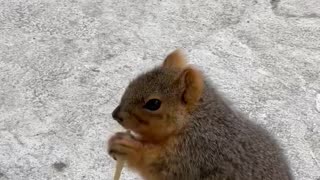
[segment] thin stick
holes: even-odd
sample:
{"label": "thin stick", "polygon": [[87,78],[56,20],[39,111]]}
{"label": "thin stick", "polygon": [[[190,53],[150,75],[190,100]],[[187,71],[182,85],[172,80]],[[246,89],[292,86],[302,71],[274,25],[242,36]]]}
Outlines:
{"label": "thin stick", "polygon": [[117,161],[116,168],[114,176],[114,180],[119,180],[121,175],[121,172],[124,166],[125,160],[121,159],[118,159]]}
{"label": "thin stick", "polygon": [[[116,159],[118,159],[117,161],[116,168],[114,176],[114,180],[119,180],[121,175],[121,172],[124,166],[125,162],[125,160],[119,157]],[[127,133],[130,134],[130,132],[131,131],[127,130]]]}

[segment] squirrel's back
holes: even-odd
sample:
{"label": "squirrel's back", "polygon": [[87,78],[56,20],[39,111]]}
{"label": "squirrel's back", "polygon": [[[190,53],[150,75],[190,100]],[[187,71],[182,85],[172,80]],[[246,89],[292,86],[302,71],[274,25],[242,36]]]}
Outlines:
{"label": "squirrel's back", "polygon": [[[276,140],[266,131],[252,122],[246,119],[240,114],[232,109],[219,93],[218,94],[209,82],[205,82],[204,90],[197,109],[190,115],[190,119],[184,130],[180,135],[176,150],[172,155],[168,155],[167,163],[175,162],[178,163],[176,168],[188,169],[192,173],[172,174],[172,179],[179,177],[178,179],[224,179],[224,178],[244,180],[256,180],[260,179],[269,180],[291,180],[292,178],[290,170],[287,164],[286,158],[282,155],[283,153]],[[180,163],[177,162],[182,159]]]}

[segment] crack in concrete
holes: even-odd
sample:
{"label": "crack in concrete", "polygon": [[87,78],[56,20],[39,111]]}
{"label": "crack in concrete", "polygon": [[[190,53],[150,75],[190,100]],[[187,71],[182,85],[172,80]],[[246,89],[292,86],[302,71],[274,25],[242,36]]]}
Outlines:
{"label": "crack in concrete", "polygon": [[318,168],[320,168],[320,164],[312,149],[310,151],[311,156],[315,163]]}
{"label": "crack in concrete", "polygon": [[300,18],[311,19],[315,19],[320,18],[320,15],[319,15],[315,13],[305,14],[301,15],[297,15],[289,13],[280,13],[279,10],[279,4],[281,0],[270,0],[271,8],[273,12],[276,16],[281,16],[287,18]]}
{"label": "crack in concrete", "polygon": [[14,138],[15,138],[18,143],[23,146],[24,144],[19,138],[17,135],[12,133]]}
{"label": "crack in concrete", "polygon": [[288,18],[308,18],[309,19],[320,18],[320,15],[313,13],[309,14],[297,15],[287,13],[289,14],[285,15],[282,15]]}

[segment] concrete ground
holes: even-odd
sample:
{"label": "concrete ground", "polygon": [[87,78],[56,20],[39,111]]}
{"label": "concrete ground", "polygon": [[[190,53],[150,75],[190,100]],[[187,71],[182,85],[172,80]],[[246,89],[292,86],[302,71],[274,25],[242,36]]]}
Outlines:
{"label": "concrete ground", "polygon": [[[111,118],[111,112],[118,102],[125,87],[134,76],[160,63],[168,53],[178,47],[184,49],[191,63],[196,64],[204,71],[235,106],[275,135],[285,149],[297,180],[320,180],[320,0],[204,0],[199,1],[183,0],[174,1],[162,0],[140,1],[84,0],[80,1],[44,0],[25,1],[21,0],[0,0],[0,180],[89,179],[112,179],[115,163],[106,155],[105,142],[119,127]],[[140,179],[125,168],[122,179]]]}

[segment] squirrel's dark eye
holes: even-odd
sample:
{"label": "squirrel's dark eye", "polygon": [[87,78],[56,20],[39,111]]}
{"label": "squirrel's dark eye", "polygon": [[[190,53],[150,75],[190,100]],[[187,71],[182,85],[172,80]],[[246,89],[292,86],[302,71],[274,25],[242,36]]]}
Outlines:
{"label": "squirrel's dark eye", "polygon": [[161,105],[161,101],[157,99],[152,99],[148,101],[143,107],[143,108],[153,111],[155,111],[160,108]]}

